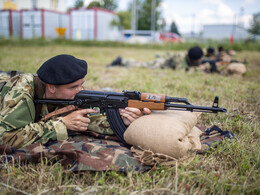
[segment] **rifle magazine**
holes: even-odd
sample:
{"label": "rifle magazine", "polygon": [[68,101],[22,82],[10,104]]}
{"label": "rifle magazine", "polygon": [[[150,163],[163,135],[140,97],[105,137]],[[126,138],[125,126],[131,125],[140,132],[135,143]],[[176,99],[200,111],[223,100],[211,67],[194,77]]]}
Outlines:
{"label": "rifle magazine", "polygon": [[113,131],[119,139],[126,147],[130,148],[132,146],[128,144],[125,141],[123,136],[126,129],[127,128],[123,122],[123,121],[120,114],[119,110],[115,108],[106,108],[106,113],[107,119]]}

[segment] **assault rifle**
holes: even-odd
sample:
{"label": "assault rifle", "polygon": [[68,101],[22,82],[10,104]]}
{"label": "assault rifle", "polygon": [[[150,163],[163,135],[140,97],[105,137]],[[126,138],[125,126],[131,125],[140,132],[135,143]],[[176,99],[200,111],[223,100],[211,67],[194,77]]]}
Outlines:
{"label": "assault rifle", "polygon": [[76,94],[75,99],[36,99],[33,101],[37,104],[67,105],[72,105],[74,109],[77,108],[83,108],[81,109],[99,107],[102,114],[106,113],[107,119],[112,129],[121,142],[127,145],[123,137],[126,127],[122,120],[119,112],[119,108],[134,107],[139,109],[148,108],[151,110],[178,110],[213,113],[226,112],[225,108],[218,107],[218,103],[219,99],[217,95],[215,98],[212,107],[208,107],[192,105],[186,98],[170,97],[165,95],[146,93],[141,93],[137,91],[123,91],[122,93],[116,92],[111,92],[93,91],[83,90]]}

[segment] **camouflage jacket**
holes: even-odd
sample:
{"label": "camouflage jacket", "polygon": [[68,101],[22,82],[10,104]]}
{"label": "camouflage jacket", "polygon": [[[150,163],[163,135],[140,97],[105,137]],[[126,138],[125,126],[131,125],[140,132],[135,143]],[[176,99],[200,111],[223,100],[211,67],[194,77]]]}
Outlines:
{"label": "camouflage jacket", "polygon": [[[3,143],[12,146],[16,148],[20,148],[29,145],[33,143],[46,143],[51,140],[63,141],[68,139],[68,132],[64,123],[61,117],[56,117],[44,122],[43,121],[35,122],[35,111],[36,113],[34,102],[34,76],[31,74],[21,74],[23,75],[18,75],[10,79],[4,86],[0,94],[0,144]],[[99,115],[90,116],[91,122],[88,129],[102,134],[112,135],[113,133],[105,116]],[[42,107],[40,116],[42,117],[49,113],[48,110],[47,105],[43,105]]]}
{"label": "camouflage jacket", "polygon": [[136,67],[155,68],[163,68],[161,69],[167,68],[181,70],[187,70],[191,68],[196,69],[197,69],[198,65],[199,64],[193,64],[188,60],[187,59],[187,54],[185,57],[185,53],[181,52],[176,52],[173,54],[167,53],[164,55],[156,55],[156,56],[155,60],[144,62],[140,62],[133,59],[124,59],[122,60],[122,64],[120,64],[120,66],[125,67]]}

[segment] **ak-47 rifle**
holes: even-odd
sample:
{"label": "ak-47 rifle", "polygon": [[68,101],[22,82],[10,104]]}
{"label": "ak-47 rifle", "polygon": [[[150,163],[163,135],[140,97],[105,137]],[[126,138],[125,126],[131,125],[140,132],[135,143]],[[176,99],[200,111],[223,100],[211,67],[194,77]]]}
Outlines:
{"label": "ak-47 rifle", "polygon": [[110,125],[112,129],[121,142],[127,145],[124,139],[123,135],[126,129],[119,112],[119,108],[134,107],[139,109],[148,108],[151,110],[168,110],[166,109],[175,110],[193,111],[200,112],[215,113],[222,112],[226,112],[225,108],[218,107],[218,96],[215,97],[212,107],[208,107],[192,105],[186,98],[168,97],[170,96],[156,94],[146,93],[141,93],[137,91],[123,91],[122,93],[116,92],[111,92],[93,91],[83,90],[76,94],[75,99],[36,99],[33,101],[37,104],[69,105],[73,105],[73,109],[80,108],[84,109],[89,108],[99,107],[101,113],[106,113],[107,118]]}

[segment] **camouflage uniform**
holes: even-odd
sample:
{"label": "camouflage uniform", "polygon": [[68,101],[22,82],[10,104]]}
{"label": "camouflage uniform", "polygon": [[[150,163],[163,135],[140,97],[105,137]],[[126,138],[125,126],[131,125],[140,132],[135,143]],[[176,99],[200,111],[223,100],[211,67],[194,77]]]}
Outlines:
{"label": "camouflage uniform", "polygon": [[[121,56],[118,64],[111,64],[110,66],[114,66],[131,67],[135,67],[154,68],[163,68],[161,69],[167,68],[181,70],[187,70],[192,67],[192,68],[197,70],[199,65],[200,64],[192,64],[185,55],[185,53],[179,53],[181,52],[172,54],[167,53],[166,55],[162,56],[157,55],[155,60],[150,61],[146,62],[140,62],[133,59],[121,59]],[[119,58],[118,56],[117,60]]]}
{"label": "camouflage uniform", "polygon": [[3,87],[10,78],[10,75],[6,72],[0,72],[0,91],[1,91]]}
{"label": "camouflage uniform", "polygon": [[[4,143],[8,145],[12,146],[16,148],[20,148],[29,145],[33,143],[46,143],[51,140],[63,141],[68,139],[68,133],[65,125],[61,117],[57,117],[44,122],[43,121],[35,122],[35,106],[33,101],[34,99],[34,76],[31,74],[25,74],[21,75],[18,75],[10,79],[5,85],[2,90],[0,94],[0,143]],[[98,132],[98,133],[113,134],[113,132],[110,127],[107,121],[105,116],[91,116],[91,122],[88,129]],[[43,105],[40,116],[42,117],[49,113],[48,110],[47,105]]]}
{"label": "camouflage uniform", "polygon": [[[139,164],[143,159],[150,160],[151,163],[155,165],[159,164],[172,165],[172,159],[167,158],[166,155],[160,155],[160,163],[154,158],[147,158],[149,153],[134,158],[130,150],[122,146],[119,142],[111,141],[114,139],[107,138],[113,136],[100,136],[88,130],[85,135],[72,136],[66,141],[56,141],[43,145],[35,143],[23,148],[18,149],[8,146],[0,144],[0,166],[6,162],[19,163],[37,163],[42,162],[42,158],[46,158],[53,163],[59,161],[65,169],[73,171],[96,170],[112,170],[125,171],[125,172],[133,170],[138,171],[144,171],[152,167]],[[200,139],[201,140],[202,148],[197,154],[204,154],[214,148],[225,139],[230,140],[234,138],[234,134],[228,131],[224,131],[216,126],[210,127],[212,128],[199,127],[203,132]],[[176,164],[175,159],[173,164]]]}

